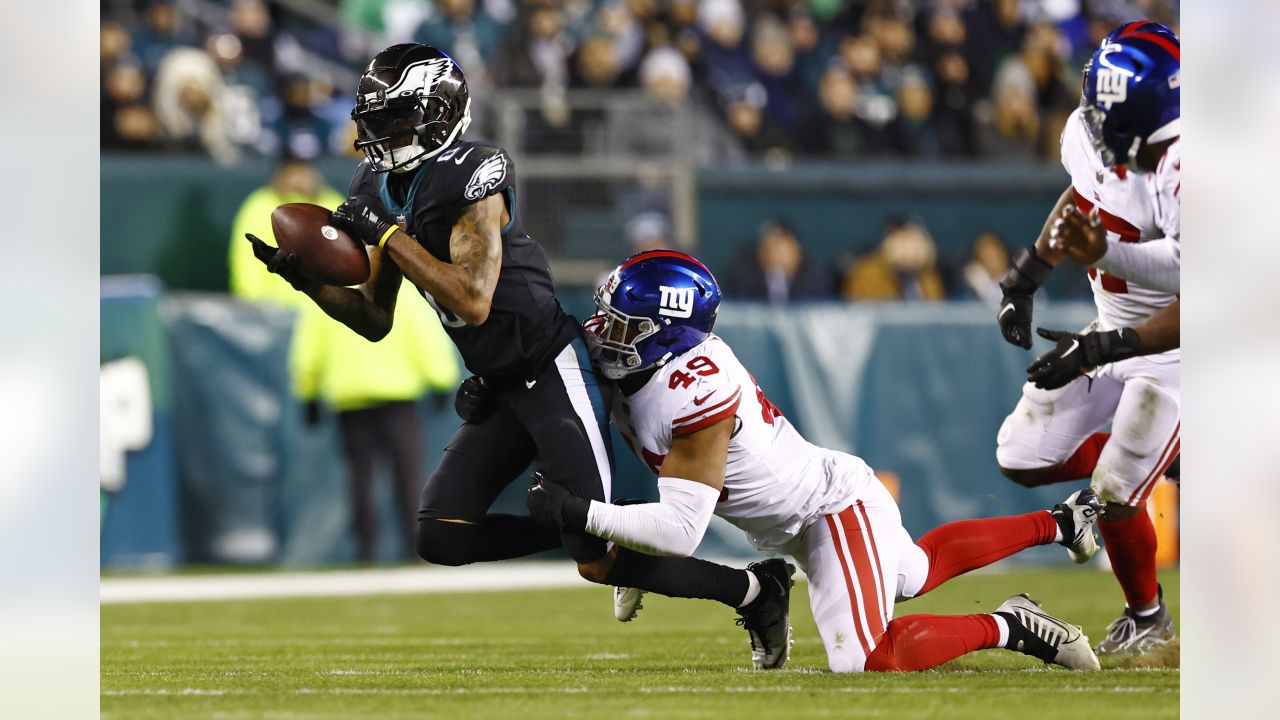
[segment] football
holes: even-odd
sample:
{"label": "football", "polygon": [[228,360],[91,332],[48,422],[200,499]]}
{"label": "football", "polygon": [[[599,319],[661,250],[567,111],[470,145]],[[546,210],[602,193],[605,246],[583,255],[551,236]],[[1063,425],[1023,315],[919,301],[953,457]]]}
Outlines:
{"label": "football", "polygon": [[347,286],[361,283],[368,279],[370,272],[368,255],[363,245],[345,232],[330,223],[330,210],[317,205],[302,203],[290,203],[276,207],[271,217],[273,231],[279,247],[298,255],[300,271],[314,281],[331,285]]}

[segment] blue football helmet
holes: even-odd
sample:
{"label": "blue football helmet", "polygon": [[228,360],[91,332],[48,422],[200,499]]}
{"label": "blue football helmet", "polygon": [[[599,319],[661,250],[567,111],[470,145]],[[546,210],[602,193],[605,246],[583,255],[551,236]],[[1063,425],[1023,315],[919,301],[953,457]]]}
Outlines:
{"label": "blue football helmet", "polygon": [[660,367],[673,357],[698,345],[710,335],[718,313],[721,293],[713,274],[700,262],[687,254],[671,250],[651,250],[634,255],[616,268],[596,291],[595,300],[598,312],[584,323],[594,360],[606,377],[616,380],[630,374]]}
{"label": "blue football helmet", "polygon": [[1174,138],[1180,135],[1180,44],[1172,32],[1160,25],[1163,30],[1142,30],[1146,24],[1131,23],[1114,31],[1095,52],[1086,66],[1083,87],[1084,119],[1095,147],[1108,168],[1124,163],[1137,170],[1135,158],[1146,145]]}

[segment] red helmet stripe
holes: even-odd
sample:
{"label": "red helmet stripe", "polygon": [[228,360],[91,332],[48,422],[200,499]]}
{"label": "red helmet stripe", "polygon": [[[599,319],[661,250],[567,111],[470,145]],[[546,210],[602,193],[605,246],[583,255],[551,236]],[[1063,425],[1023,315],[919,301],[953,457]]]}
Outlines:
{"label": "red helmet stripe", "polygon": [[1128,36],[1127,38],[1147,41],[1151,42],[1161,47],[1171,54],[1174,58],[1180,62],[1180,51],[1179,46],[1166,38],[1153,33],[1143,32],[1138,32]]}
{"label": "red helmet stripe", "polygon": [[700,267],[704,270],[710,273],[706,266],[696,259],[686,254],[680,252],[667,250],[654,250],[641,253],[631,258],[622,265],[620,269],[625,269],[636,263],[653,258],[666,257],[681,259],[692,262]]}

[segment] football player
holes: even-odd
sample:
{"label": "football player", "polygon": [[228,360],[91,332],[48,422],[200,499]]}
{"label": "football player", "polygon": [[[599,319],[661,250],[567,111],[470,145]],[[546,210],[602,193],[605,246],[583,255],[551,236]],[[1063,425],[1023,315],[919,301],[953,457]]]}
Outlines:
{"label": "football player", "polygon": [[[1005,296],[997,317],[1004,339],[1029,350],[1033,293],[1064,257],[1087,262],[1099,318],[1081,334],[1039,329],[1039,334],[1057,345],[1030,365],[1021,400],[999,430],[997,456],[1004,475],[1028,487],[1087,477],[1105,505],[1099,525],[1115,575],[1125,594],[1126,608],[1097,649],[1099,654],[1144,653],[1175,638],[1171,617],[1162,600],[1155,567],[1156,533],[1146,510],[1146,498],[1179,451],[1180,405],[1178,295],[1178,233],[1179,40],[1167,27],[1141,22],[1125,24],[1110,34],[1086,65],[1083,104],[1071,116],[1062,137],[1062,162],[1072,178],[1033,248],[1023,250],[1002,285]],[[1110,422],[1111,433],[1098,432]]]}
{"label": "football player", "polygon": [[[904,527],[895,501],[861,458],[811,445],[788,422],[723,340],[711,333],[722,295],[713,274],[698,260],[676,251],[656,250],[635,255],[618,267],[596,293],[598,313],[586,323],[595,362],[618,387],[611,417],[631,448],[658,477],[659,503],[616,506],[583,496],[550,475],[537,474],[528,494],[530,510],[538,520],[566,531],[585,531],[636,551],[683,556],[697,548],[713,512],[742,529],[757,549],[791,556],[807,572],[812,611],[833,672],[924,670],[981,648],[1006,648],[1074,669],[1098,669],[1098,660],[1079,628],[1050,616],[1025,596],[1013,596],[991,613],[952,616],[911,615],[893,619],[894,603],[924,594],[951,578],[1031,547],[1057,542],[1084,559],[1098,550],[1092,529],[1099,505],[1092,492],[1084,489],[1050,511],[945,524],[914,542]],[[779,651],[776,642],[752,632],[753,658]]]}
{"label": "football player", "polygon": [[442,460],[422,491],[417,532],[418,553],[428,562],[451,566],[523,556],[564,545],[586,579],[649,589],[684,597],[712,598],[738,607],[750,592],[755,575],[690,558],[618,562],[601,539],[579,530],[561,532],[538,526],[529,517],[486,512],[502,490],[539,456],[544,472],[582,496],[608,503],[611,493],[611,462],[604,399],[577,322],[564,312],[556,297],[546,255],[522,226],[516,204],[514,163],[503,149],[461,139],[470,122],[468,86],[460,68],[449,56],[427,45],[401,43],[376,55],[361,75],[353,115],[359,135],[355,146],[366,154],[350,185],[349,198],[333,212],[332,221],[369,246],[371,276],[359,289],[328,286],[309,281],[298,272],[296,257],[249,236],[258,258],[317,303],[329,315],[374,342],[387,334],[393,321],[398,288],[406,276],[434,308],[473,375],[460,388],[455,405],[465,422],[448,444]]}

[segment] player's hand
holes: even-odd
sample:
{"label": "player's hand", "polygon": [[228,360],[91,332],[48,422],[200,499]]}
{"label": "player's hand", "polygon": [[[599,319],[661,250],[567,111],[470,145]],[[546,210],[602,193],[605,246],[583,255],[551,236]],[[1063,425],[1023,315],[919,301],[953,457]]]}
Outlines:
{"label": "player's hand", "polygon": [[465,423],[478,424],[484,422],[497,408],[497,393],[481,376],[472,375],[462,382],[455,395],[454,406],[457,414]]}
{"label": "player's hand", "polygon": [[1053,269],[1052,265],[1037,256],[1034,246],[1020,250],[1014,258],[1011,268],[999,284],[1004,295],[997,313],[997,321],[1003,337],[1007,342],[1027,349],[1031,348],[1031,324],[1033,312],[1033,295]]}
{"label": "player's hand", "polygon": [[527,505],[533,519],[540,525],[576,531],[585,530],[590,501],[573,495],[567,488],[546,478],[542,470],[537,470],[532,475],[533,482],[527,492]]}
{"label": "player's hand", "polygon": [[394,221],[382,214],[381,208],[376,207],[366,199],[361,197],[350,197],[332,212],[332,222],[366,245],[381,246],[385,241],[398,227]]}
{"label": "player's hand", "polygon": [[1133,357],[1142,354],[1140,340],[1136,332],[1130,328],[1101,332],[1090,332],[1081,334],[1037,328],[1037,332],[1040,336],[1055,342],[1057,346],[1027,366],[1028,380],[1038,388],[1051,390],[1063,387],[1081,375],[1099,366]]}
{"label": "player's hand", "polygon": [[1051,248],[1063,252],[1068,258],[1085,265],[1092,265],[1105,255],[1107,248],[1106,230],[1098,220],[1098,212],[1095,207],[1087,216],[1073,204],[1068,204],[1064,208],[1060,217],[1055,220],[1050,231],[1049,242]]}
{"label": "player's hand", "polygon": [[277,274],[284,279],[297,290],[304,292],[315,284],[304,276],[298,268],[298,258],[295,254],[287,252],[280,248],[269,245],[253,234],[248,233],[244,236],[252,244],[255,257],[261,261],[271,273]]}

